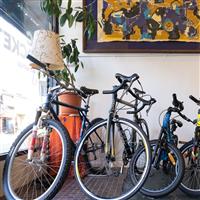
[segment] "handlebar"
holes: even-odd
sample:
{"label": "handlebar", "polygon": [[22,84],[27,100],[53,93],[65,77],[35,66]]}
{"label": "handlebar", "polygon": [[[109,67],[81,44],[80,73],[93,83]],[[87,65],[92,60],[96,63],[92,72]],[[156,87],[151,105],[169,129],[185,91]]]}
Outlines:
{"label": "handlebar", "polygon": [[169,109],[168,110],[172,112],[179,113],[177,114],[185,120],[194,124],[194,121],[188,118],[186,115],[182,114],[180,109],[175,107],[176,108],[169,107]]}
{"label": "handlebar", "polygon": [[175,107],[179,109],[180,111],[184,110],[183,102],[179,101],[177,98],[176,94],[174,94],[176,93],[172,94],[173,99],[172,103],[174,106]]}
{"label": "handlebar", "polygon": [[[135,81],[139,79],[139,75],[135,73],[130,76],[126,76],[119,73],[116,73],[115,76],[118,81],[119,81],[120,85],[118,86],[113,86],[113,90],[105,90],[104,89],[103,94],[116,94],[119,90],[124,89],[126,89],[128,93],[130,93],[135,99],[140,101],[142,102],[142,106],[139,107],[141,108],[137,108],[137,106],[134,106],[130,104],[127,102],[120,100],[118,101],[129,106],[134,107],[135,107],[135,110],[133,111],[129,111],[126,113],[131,114],[132,114],[140,112],[146,105],[149,105],[149,109],[147,109],[147,113],[149,111],[151,107],[156,101],[154,98],[149,99],[151,100],[146,100],[141,97],[140,98],[140,94],[145,94],[145,92],[143,91],[138,90],[137,88],[133,88],[134,91],[133,92],[130,88]],[[131,84],[126,84],[129,83]]]}
{"label": "handlebar", "polygon": [[39,65],[37,66],[43,69],[46,70],[46,65],[35,58],[29,54],[27,55],[27,59],[29,59],[29,60],[37,65]]}
{"label": "handlebar", "polygon": [[87,98],[87,95],[81,90],[77,88],[69,88],[67,87],[55,77],[55,73],[47,68],[47,65],[46,65],[35,58],[29,54],[28,53],[27,59],[28,59],[32,62],[36,64],[39,67],[35,68],[39,70],[43,69],[46,74],[47,75],[53,78],[57,82],[59,86],[57,86],[53,88],[50,89],[50,92],[52,92],[58,89],[64,88],[65,90],[69,91],[73,91],[77,92],[77,94],[84,98]]}
{"label": "handlebar", "polygon": [[144,107],[148,105],[149,105],[149,108],[147,110],[147,114],[151,108],[151,107],[155,102],[156,104],[156,99],[152,98],[148,101],[143,99],[140,97],[137,98],[143,103],[141,107],[140,105],[140,108],[138,108],[134,111],[127,111],[127,114],[135,114],[141,111],[141,109],[142,111]]}
{"label": "handlebar", "polygon": [[194,121],[190,119],[186,116],[180,112],[177,113],[185,120],[194,124]]}
{"label": "handlebar", "polygon": [[105,90],[104,89],[103,94],[114,94],[118,92],[119,90],[124,89],[128,89],[129,93],[130,91],[128,87],[131,87],[126,84],[126,83],[130,82],[131,83],[130,85],[135,81],[138,79],[139,79],[139,75],[137,74],[136,73],[131,75],[132,76],[126,76],[118,73],[117,72],[115,76],[120,83],[120,85],[119,86],[115,86],[114,85],[113,90]]}
{"label": "handlebar", "polygon": [[193,101],[199,106],[200,106],[200,100],[199,100],[193,96],[191,95],[188,97]]}

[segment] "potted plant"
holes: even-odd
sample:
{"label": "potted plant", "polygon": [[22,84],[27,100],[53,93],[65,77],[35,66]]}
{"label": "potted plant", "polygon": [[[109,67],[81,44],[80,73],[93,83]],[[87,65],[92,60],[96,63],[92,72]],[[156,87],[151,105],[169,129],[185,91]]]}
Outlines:
{"label": "potted plant", "polygon": [[[80,53],[76,45],[76,40],[72,39],[71,42],[66,44],[63,38],[61,38],[61,46],[63,58],[65,60],[64,69],[62,70],[55,71],[55,74],[56,78],[66,86],[68,87],[75,88],[75,86],[74,82],[76,81],[75,76],[76,75],[73,74],[77,72],[80,66],[83,68],[83,63],[80,61],[79,56]],[[81,97],[75,93],[73,91],[61,93],[58,97],[61,102],[65,102],[71,105],[78,106],[80,107],[81,105]],[[74,109],[62,106],[59,107],[59,112],[61,115],[72,114],[77,114],[78,111]],[[74,68],[74,73],[73,72],[71,72],[69,68],[71,65],[71,68]]]}
{"label": "potted plant", "polygon": [[[72,7],[72,0],[68,0],[67,7],[62,9],[62,0],[41,0],[41,6],[42,10],[48,14],[49,16],[53,16],[54,18],[58,18],[61,26],[67,24],[70,29],[75,23],[79,22],[83,22],[85,25],[84,33],[89,39],[93,37],[96,31],[96,21],[93,16],[92,12],[94,0],[86,7]],[[70,72],[69,66],[73,66],[75,74],[77,72],[80,66],[83,67],[83,63],[80,61],[79,56],[80,53],[77,47],[76,43],[76,39],[71,39],[70,43],[65,43],[63,36],[61,36],[61,46],[63,58],[65,62],[65,68],[62,70],[56,71],[56,78],[63,83],[68,87],[75,88],[74,81],[75,83],[75,78],[74,73]],[[81,101],[80,97],[75,94],[71,92],[69,93],[64,93],[59,96],[60,101],[68,103],[72,105],[79,106],[81,105]],[[68,113],[76,114],[77,112],[76,110],[60,106],[59,111],[62,114],[70,114]]]}

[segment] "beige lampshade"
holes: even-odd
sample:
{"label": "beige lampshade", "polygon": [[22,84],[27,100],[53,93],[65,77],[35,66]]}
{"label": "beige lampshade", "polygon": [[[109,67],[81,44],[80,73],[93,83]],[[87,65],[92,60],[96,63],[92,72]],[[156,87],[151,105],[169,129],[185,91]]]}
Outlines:
{"label": "beige lampshade", "polygon": [[[32,41],[32,46],[31,50],[29,54],[38,60],[43,63],[48,64],[50,70],[60,70],[64,68],[64,63],[63,61],[61,49],[59,35],[54,32],[49,31],[45,30],[38,30],[34,32],[33,43]],[[37,66],[35,63],[31,63],[31,65],[33,68],[37,68]]]}

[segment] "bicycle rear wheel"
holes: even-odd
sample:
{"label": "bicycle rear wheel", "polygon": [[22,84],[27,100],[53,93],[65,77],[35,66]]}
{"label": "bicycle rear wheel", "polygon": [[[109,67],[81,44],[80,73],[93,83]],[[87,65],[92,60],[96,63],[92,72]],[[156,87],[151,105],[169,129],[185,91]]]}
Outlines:
{"label": "bicycle rear wheel", "polygon": [[[149,175],[145,183],[141,189],[140,192],[147,196],[156,198],[164,196],[170,193],[176,189],[180,183],[183,177],[184,167],[184,162],[180,152],[176,147],[170,144],[167,144],[167,150],[161,148],[161,153],[159,159],[157,155],[159,162],[157,166],[153,166],[153,163],[149,174]],[[137,183],[137,182],[141,175],[143,171],[146,161],[146,154],[143,147],[137,150],[133,156],[130,165],[130,172],[133,183],[133,184]],[[158,142],[157,140],[152,140],[154,141],[150,141],[151,149],[152,153],[155,148]]]}
{"label": "bicycle rear wheel", "polygon": [[[199,154],[198,152],[198,157],[194,160],[192,155],[193,145],[193,141],[189,141],[180,148],[180,150],[183,156],[185,163],[185,167],[184,176],[182,181],[179,187],[185,193],[191,196],[200,196],[200,157],[200,153]],[[199,152],[200,152],[200,150],[200,149],[196,151]]]}
{"label": "bicycle rear wheel", "polygon": [[[71,141],[68,134],[66,130],[62,124],[54,120],[44,120],[42,125],[38,131],[35,139],[35,143],[33,151],[33,155],[31,160],[27,160],[28,154],[28,149],[30,145],[32,137],[32,132],[33,124],[29,125],[27,128],[22,131],[13,144],[6,158],[3,174],[3,182],[4,192],[7,199],[21,199],[25,200],[36,199],[42,200],[47,199],[52,199],[61,187],[68,172],[70,167],[71,157]],[[41,158],[41,151],[44,138],[44,134],[48,134],[48,140],[45,140],[46,152],[43,152],[43,156]]]}
{"label": "bicycle rear wheel", "polygon": [[[85,134],[83,138],[80,142],[77,148],[75,156],[75,176],[82,190],[89,196],[94,199],[116,199],[120,200],[129,198],[137,192],[143,184],[148,174],[150,167],[150,147],[147,138],[145,134],[136,124],[129,120],[121,118],[112,122],[114,129],[115,158],[111,159],[106,155],[105,151],[106,137],[107,125],[107,121],[105,120],[96,124],[88,130]],[[144,146],[145,151],[147,154],[147,161],[143,173],[138,181],[134,186],[132,183],[128,171],[129,166],[129,162],[134,152],[136,146]],[[88,161],[94,170],[90,170],[87,165],[86,160],[82,159],[87,155]],[[138,139],[134,142],[138,144],[132,144],[132,139],[134,133]],[[131,152],[128,153],[127,146],[125,148],[125,141],[126,141]],[[84,167],[84,173],[82,172]]]}

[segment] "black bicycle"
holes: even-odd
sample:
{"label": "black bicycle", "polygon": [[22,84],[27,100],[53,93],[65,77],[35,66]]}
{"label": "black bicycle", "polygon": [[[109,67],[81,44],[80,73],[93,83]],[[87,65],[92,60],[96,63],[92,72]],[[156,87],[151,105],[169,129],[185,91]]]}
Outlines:
{"label": "black bicycle", "polygon": [[[74,145],[67,130],[60,121],[57,114],[54,110],[53,105],[59,105],[69,107],[78,110],[82,120],[81,132],[80,134],[82,138],[85,131],[98,122],[102,120],[100,117],[90,122],[87,116],[89,109],[89,101],[91,96],[98,93],[98,90],[90,89],[83,87],[80,90],[75,88],[75,92],[81,96],[85,103],[85,107],[75,107],[57,100],[57,96],[62,92],[63,88],[69,90],[56,79],[53,72],[48,70],[47,66],[30,56],[27,56],[30,60],[40,66],[39,70],[48,76],[54,78],[59,85],[49,89],[46,99],[46,101],[37,111],[34,123],[30,125],[22,131],[12,145],[6,159],[3,174],[3,187],[6,198],[10,200],[13,199],[42,199],[40,200],[48,199],[52,199],[61,187],[69,171],[73,154]],[[86,156],[82,158],[86,161],[88,168],[93,169]]]}
{"label": "black bicycle", "polygon": [[[185,166],[184,177],[180,185],[180,189],[187,194],[191,196],[198,197],[200,196],[200,109],[198,109],[198,111],[197,120],[192,121],[190,120],[193,124],[197,124],[194,132],[194,136],[191,141],[188,142],[181,147],[180,150],[183,156],[185,162]],[[199,106],[200,106],[200,100],[197,99],[191,95],[191,96],[188,97]]]}
{"label": "black bicycle", "polygon": [[[176,145],[178,139],[174,132],[179,125],[180,128],[183,124],[179,121],[171,118],[172,113],[176,113],[183,118],[186,119],[188,118],[180,112],[184,109],[182,102],[178,101],[176,96],[177,95],[173,94],[173,107],[168,108],[164,117],[163,122],[158,139],[150,141],[152,153],[151,170],[146,182],[140,191],[144,194],[151,197],[161,197],[170,193],[176,189],[182,180],[184,171],[184,163],[183,158],[179,150]],[[143,148],[139,148],[132,158],[130,165],[130,172],[132,180],[134,184],[137,182],[140,177],[146,162],[146,155]]]}
{"label": "black bicycle", "polygon": [[[154,99],[146,100],[137,95],[133,89],[131,89],[134,82],[140,78],[136,73],[130,76],[125,76],[121,74],[116,74],[115,76],[120,83],[120,85],[114,86],[113,90],[105,91],[103,93],[112,95],[112,102],[110,111],[107,119],[91,127],[80,141],[75,154],[75,176],[82,190],[92,199],[115,199],[119,200],[128,198],[135,194],[140,189],[148,175],[150,167],[151,155],[148,139],[144,131],[134,122],[126,118],[119,117],[119,113],[120,109],[117,108],[118,103],[130,107],[131,109],[135,109],[135,104],[124,100],[124,95],[129,94],[133,99],[137,99],[142,102],[141,107],[134,111],[139,112],[146,106],[152,105],[155,101]],[[128,170],[130,161],[135,152],[139,147],[143,147],[144,151],[147,156],[145,165],[140,177],[134,185],[127,184],[127,180],[129,177]],[[86,156],[92,167],[96,169],[95,173],[89,170],[86,170],[84,175],[81,175],[82,166],[86,165],[84,158]]]}

